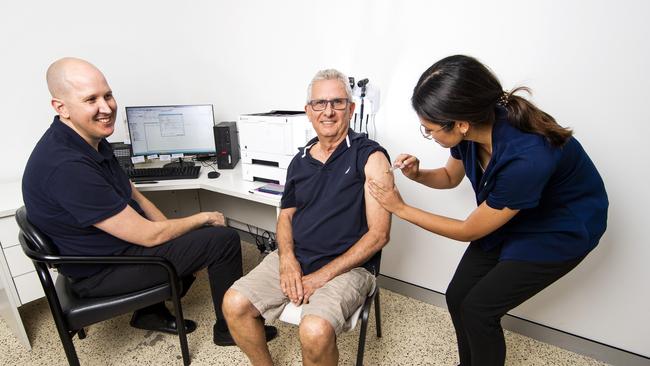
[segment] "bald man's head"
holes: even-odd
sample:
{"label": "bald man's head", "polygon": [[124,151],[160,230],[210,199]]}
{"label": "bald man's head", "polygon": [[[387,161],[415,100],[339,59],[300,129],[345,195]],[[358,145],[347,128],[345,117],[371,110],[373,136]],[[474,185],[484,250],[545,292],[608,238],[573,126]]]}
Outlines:
{"label": "bald man's head", "polygon": [[73,58],[63,58],[53,63],[48,69],[46,77],[49,90],[52,96],[51,105],[57,113],[60,121],[70,127],[96,149],[101,139],[108,137],[113,133],[116,116],[117,104],[113,97],[111,89],[104,76],[95,66],[84,60]]}
{"label": "bald man's head", "polygon": [[48,88],[52,98],[64,99],[74,86],[74,82],[83,77],[100,77],[105,80],[103,74],[92,64],[84,60],[70,57],[66,57],[58,60],[51,64],[47,70],[46,77]]}

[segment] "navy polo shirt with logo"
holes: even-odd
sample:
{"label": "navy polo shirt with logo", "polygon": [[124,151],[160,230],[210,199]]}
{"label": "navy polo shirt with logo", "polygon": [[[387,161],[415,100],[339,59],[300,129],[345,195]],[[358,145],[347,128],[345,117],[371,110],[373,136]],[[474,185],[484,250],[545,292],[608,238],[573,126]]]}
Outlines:
{"label": "navy polo shirt with logo", "polygon": [[[131,244],[109,234],[93,226],[95,224],[119,213],[128,205],[144,216],[142,209],[131,197],[132,193],[130,181],[114,156],[111,146],[105,139],[101,140],[98,151],[91,146],[77,133],[59,120],[58,115],[35,147],[27,163],[23,177],[22,186],[23,197],[29,220],[42,231],[49,236],[62,255],[115,255],[124,252]],[[74,278],[88,277],[100,271],[105,266],[97,265],[75,265],[70,264],[60,267],[63,273]]]}
{"label": "navy polo shirt with logo", "polygon": [[[369,156],[379,150],[389,158],[386,150],[363,134],[357,133],[349,129],[346,139],[340,143],[324,164],[310,156],[309,148],[318,141],[315,137],[294,157],[288,168],[286,181],[281,203],[282,208],[297,208],[292,221],[292,233],[294,241],[294,251],[305,275],[316,271],[346,251],[360,239],[368,230],[364,193],[365,176],[364,169]],[[375,257],[363,266],[372,271],[368,266]]]}
{"label": "navy polo shirt with logo", "polygon": [[508,122],[506,110],[498,106],[496,113],[497,117],[492,132],[492,157],[484,172],[480,169],[477,151],[479,147],[475,142],[465,141],[450,149],[452,157],[463,161],[465,171],[475,191],[477,204],[485,202],[492,208],[499,209],[506,207],[521,210],[516,216],[496,231],[474,242],[485,250],[500,249],[500,259],[539,262],[560,262],[582,257],[595,247],[606,229],[608,200],[603,181],[595,166],[578,141],[572,137],[563,147],[555,147],[549,144],[543,136],[524,132],[514,127]]}

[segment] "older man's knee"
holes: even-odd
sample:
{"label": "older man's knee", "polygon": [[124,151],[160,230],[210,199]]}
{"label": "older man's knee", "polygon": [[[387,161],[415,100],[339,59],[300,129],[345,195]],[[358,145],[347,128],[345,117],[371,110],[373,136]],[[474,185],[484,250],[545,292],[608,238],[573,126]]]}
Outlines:
{"label": "older man's knee", "polygon": [[259,316],[259,312],[257,310],[252,304],[249,299],[237,290],[230,288],[225,294],[223,299],[222,308],[224,314],[227,319],[237,318],[245,316],[249,316],[254,317]]}
{"label": "older man's knee", "polygon": [[325,348],[337,339],[333,326],[326,319],[311,315],[306,315],[301,321],[299,328],[300,339],[303,349],[308,349],[316,350]]}

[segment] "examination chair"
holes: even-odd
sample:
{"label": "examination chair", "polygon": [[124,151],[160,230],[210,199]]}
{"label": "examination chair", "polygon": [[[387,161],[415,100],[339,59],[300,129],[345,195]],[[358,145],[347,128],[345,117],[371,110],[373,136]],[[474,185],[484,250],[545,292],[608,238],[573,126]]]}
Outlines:
{"label": "examination chair", "polygon": [[[83,327],[157,303],[171,299],[174,306],[177,328],[180,342],[183,364],[190,365],[190,359],[180,299],[182,285],[172,264],[163,258],[150,256],[59,256],[56,248],[48,237],[28,221],[25,206],[16,211],[16,220],[20,229],[19,238],[23,251],[33,262],[48,301],[69,364],[77,366],[79,362],[72,339],[77,334],[81,340],[87,337]],[[148,264],[161,266],[168,272],[168,282],[134,292],[112,296],[92,298],[81,298],[75,295],[71,289],[70,279],[59,273],[54,284],[48,268],[56,269],[60,264],[100,264],[121,265]]]}
{"label": "examination chair", "polygon": [[[375,309],[375,316],[377,337],[382,337],[381,325],[380,302],[380,288],[376,281],[375,286],[370,292],[364,303],[354,312],[346,322],[346,331],[350,331],[354,330],[359,320],[361,320],[361,325],[358,346],[356,366],[363,366],[363,362],[368,320],[371,306],[374,301]],[[295,325],[299,325],[302,305],[296,306],[290,302],[285,308],[281,314],[279,320]],[[371,258],[371,272],[377,277],[379,272],[381,257],[381,251]]]}

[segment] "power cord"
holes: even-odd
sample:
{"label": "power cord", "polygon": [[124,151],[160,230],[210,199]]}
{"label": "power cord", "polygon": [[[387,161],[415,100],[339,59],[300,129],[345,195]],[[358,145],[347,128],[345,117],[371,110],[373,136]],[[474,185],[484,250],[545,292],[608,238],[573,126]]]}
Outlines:
{"label": "power cord", "polygon": [[265,230],[260,233],[260,229],[256,227],[246,224],[249,233],[254,239],[257,247],[261,254],[267,254],[275,250],[277,246],[275,239],[275,234],[269,231]]}
{"label": "power cord", "polygon": [[196,160],[198,162],[200,162],[201,166],[210,168],[214,171],[217,172],[216,165],[216,161],[210,160],[204,160],[200,161]]}

